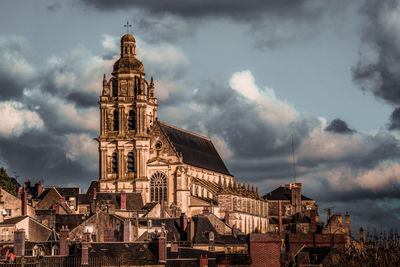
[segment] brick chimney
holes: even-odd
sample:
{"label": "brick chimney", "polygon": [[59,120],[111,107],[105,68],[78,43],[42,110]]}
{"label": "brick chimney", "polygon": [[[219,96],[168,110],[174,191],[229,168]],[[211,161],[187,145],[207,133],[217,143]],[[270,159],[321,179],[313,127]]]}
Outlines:
{"label": "brick chimney", "polygon": [[203,215],[209,215],[210,214],[208,206],[204,206],[202,212]]}
{"label": "brick chimney", "polygon": [[360,244],[363,245],[365,241],[365,237],[364,230],[361,226],[359,232]]}
{"label": "brick chimney", "polygon": [[82,243],[81,258],[81,265],[88,265],[89,263],[89,257],[88,244],[86,243]]}
{"label": "brick chimney", "polygon": [[130,219],[126,219],[124,220],[123,231],[123,242],[131,242],[132,240],[131,235],[132,237],[132,225]]}
{"label": "brick chimney", "polygon": [[202,256],[204,255],[200,255],[199,262],[199,267],[208,267],[208,260],[207,253],[206,255]]}
{"label": "brick chimney", "polygon": [[127,199],[126,192],[122,190],[120,193],[120,209],[122,210],[126,210],[126,201]]}
{"label": "brick chimney", "polygon": [[41,195],[42,194],[44,190],[43,186],[40,181],[35,184],[35,185],[37,196],[37,197]]}
{"label": "brick chimney", "polygon": [[17,256],[25,256],[25,231],[24,229],[20,229],[15,231],[14,232],[14,254]]}
{"label": "brick chimney", "polygon": [[69,255],[69,244],[68,246],[69,232],[68,226],[62,226],[62,227],[59,234],[60,250],[60,255]]}
{"label": "brick chimney", "polygon": [[18,189],[17,195],[18,199],[21,199],[22,195],[22,189],[24,188],[20,187]]}
{"label": "brick chimney", "polygon": [[164,230],[163,229],[160,235],[157,239],[158,257],[158,261],[162,263],[166,263],[167,255],[166,238]]}
{"label": "brick chimney", "polygon": [[315,232],[316,230],[316,212],[313,208],[310,212],[310,225],[311,223],[310,228],[311,232]]}
{"label": "brick chimney", "polygon": [[25,189],[22,191],[21,198],[21,214],[22,216],[26,216],[27,214],[27,191]]}
{"label": "brick chimney", "polygon": [[345,219],[345,229],[347,234],[350,235],[351,235],[350,220],[350,216],[348,212],[346,210]]}
{"label": "brick chimney", "polygon": [[279,233],[282,233],[283,229],[282,220],[282,204],[281,200],[278,200],[278,219]]}
{"label": "brick chimney", "polygon": [[166,208],[166,204],[164,200],[162,200],[160,204],[160,217],[163,218],[165,217]]}

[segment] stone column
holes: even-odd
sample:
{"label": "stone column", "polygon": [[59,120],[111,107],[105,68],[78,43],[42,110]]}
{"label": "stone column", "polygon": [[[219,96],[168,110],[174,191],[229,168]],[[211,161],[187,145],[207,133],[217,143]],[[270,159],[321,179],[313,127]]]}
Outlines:
{"label": "stone column", "polygon": [[117,148],[118,158],[118,178],[120,179],[124,179],[125,177],[125,164],[124,149],[123,147],[119,147]]}
{"label": "stone column", "polygon": [[100,163],[100,179],[106,179],[107,177],[107,148],[100,148],[100,155],[99,159]]}
{"label": "stone column", "polygon": [[118,135],[124,135],[125,131],[125,117],[124,108],[123,106],[119,106],[118,108],[119,114],[119,131]]}
{"label": "stone column", "polygon": [[100,109],[100,136],[101,136],[105,135],[106,129],[106,110],[104,106],[101,106]]}

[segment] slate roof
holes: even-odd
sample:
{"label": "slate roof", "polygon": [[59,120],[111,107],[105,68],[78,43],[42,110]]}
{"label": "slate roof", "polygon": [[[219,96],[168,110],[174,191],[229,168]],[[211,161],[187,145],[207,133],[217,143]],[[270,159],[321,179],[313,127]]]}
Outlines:
{"label": "slate roof", "polygon": [[89,257],[102,258],[106,258],[111,256],[114,258],[119,258],[121,266],[134,266],[151,265],[158,264],[158,260],[154,252],[155,251],[152,245],[146,242],[132,242],[126,243],[122,242],[104,243],[98,243],[92,242],[88,243],[89,249]]}
{"label": "slate roof", "polygon": [[[179,235],[180,223],[180,219],[178,218],[161,218],[153,219],[152,217],[152,227],[161,227],[162,222],[163,223],[165,224],[165,228],[168,232],[167,233],[167,241],[173,241],[175,237],[175,240],[179,240],[180,234]],[[147,227],[147,219],[143,220],[144,219],[139,219],[139,223],[140,227]],[[142,238],[147,237],[147,231],[143,234],[141,239],[139,240],[145,240]]]}
{"label": "slate roof", "polygon": [[66,225],[71,230],[73,229],[82,223],[86,218],[83,214],[69,214],[65,215],[61,214],[56,214],[56,219],[55,228],[57,232],[59,232],[62,226]]}
{"label": "slate roof", "polygon": [[[263,196],[264,199],[271,200],[291,200],[291,191],[289,188],[282,186],[278,187],[278,188]],[[313,200],[303,195],[301,195],[301,200]]]}
{"label": "slate roof", "polygon": [[56,187],[57,191],[63,196],[68,197],[76,197],[80,192],[80,188],[78,187]]}
{"label": "slate roof", "polygon": [[223,161],[219,155],[210,139],[201,136],[165,123],[159,122],[160,127],[168,137],[177,151],[177,152],[182,153],[184,163],[217,172],[228,175],[231,175],[225,165]]}
{"label": "slate roof", "polygon": [[199,215],[191,217],[195,223],[195,227],[194,244],[209,244],[209,233],[212,232],[214,233],[214,244],[248,244],[247,235],[237,235],[237,237],[230,235],[222,235],[218,234],[216,230],[207,217],[203,215]]}

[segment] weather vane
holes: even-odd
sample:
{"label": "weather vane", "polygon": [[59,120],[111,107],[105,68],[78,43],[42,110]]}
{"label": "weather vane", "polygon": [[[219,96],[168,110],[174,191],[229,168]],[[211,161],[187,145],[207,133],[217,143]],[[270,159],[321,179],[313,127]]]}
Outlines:
{"label": "weather vane", "polygon": [[127,28],[127,34],[129,34],[129,27],[133,27],[131,26],[133,25],[129,24],[128,20],[127,23],[123,26]]}

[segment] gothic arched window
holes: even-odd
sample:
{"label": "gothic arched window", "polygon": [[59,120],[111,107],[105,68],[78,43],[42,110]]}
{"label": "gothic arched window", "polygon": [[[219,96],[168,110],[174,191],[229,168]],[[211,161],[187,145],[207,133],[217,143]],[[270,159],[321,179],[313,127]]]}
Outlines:
{"label": "gothic arched window", "polygon": [[119,115],[118,110],[115,110],[113,114],[113,129],[114,131],[118,131],[119,129]]}
{"label": "gothic arched window", "polygon": [[135,161],[134,154],[133,152],[129,152],[128,155],[128,159],[127,161],[128,165],[127,170],[128,168],[128,172],[134,172],[135,170]]}
{"label": "gothic arched window", "polygon": [[135,111],[131,110],[130,110],[129,114],[128,123],[128,130],[135,130],[136,128],[136,116]]}
{"label": "gothic arched window", "polygon": [[167,179],[166,175],[162,172],[157,171],[157,172],[153,174],[150,181],[150,185],[151,201],[161,203],[162,199],[163,200],[167,201]]}
{"label": "gothic arched window", "polygon": [[113,173],[117,173],[118,171],[118,159],[117,154],[115,151],[112,155],[112,171]]}

